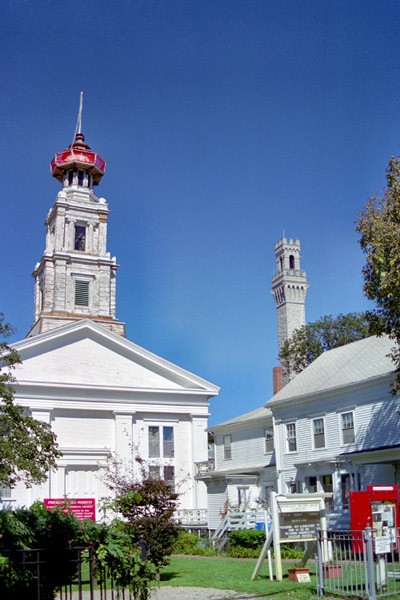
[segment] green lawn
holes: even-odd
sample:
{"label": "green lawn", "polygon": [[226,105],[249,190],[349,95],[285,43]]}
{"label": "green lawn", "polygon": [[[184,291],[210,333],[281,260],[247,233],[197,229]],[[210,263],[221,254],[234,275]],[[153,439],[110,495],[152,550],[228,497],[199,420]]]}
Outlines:
{"label": "green lawn", "polygon": [[283,565],[284,577],[282,582],[270,581],[268,571],[268,562],[264,564],[256,581],[250,581],[255,565],[255,561],[244,561],[224,559],[220,560],[208,558],[172,557],[170,564],[161,571],[161,585],[184,587],[209,587],[219,589],[230,589],[239,592],[268,595],[271,599],[282,599],[287,600],[291,598],[299,600],[317,599],[316,582],[314,565],[310,565],[311,583],[293,583],[288,581],[286,568],[292,565]]}

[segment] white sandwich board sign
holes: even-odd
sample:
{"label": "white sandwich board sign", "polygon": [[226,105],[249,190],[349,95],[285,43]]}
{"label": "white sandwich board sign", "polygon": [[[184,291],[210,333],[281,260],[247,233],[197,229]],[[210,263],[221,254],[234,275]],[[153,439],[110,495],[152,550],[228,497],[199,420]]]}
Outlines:
{"label": "white sandwich board sign", "polygon": [[[276,580],[282,581],[282,566],[280,544],[291,542],[305,542],[317,540],[317,528],[326,531],[325,503],[324,498],[332,495],[323,493],[283,495],[271,492],[271,505],[272,527],[265,543],[252,578],[256,578],[267,553],[272,543],[274,544]],[[304,563],[307,561],[308,555],[306,554],[303,559]]]}

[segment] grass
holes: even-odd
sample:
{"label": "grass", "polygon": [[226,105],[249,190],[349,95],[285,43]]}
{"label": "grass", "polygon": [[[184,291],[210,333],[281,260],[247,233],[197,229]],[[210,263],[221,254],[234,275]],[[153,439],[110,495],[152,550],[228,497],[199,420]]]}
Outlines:
{"label": "grass", "polygon": [[163,568],[161,575],[161,585],[181,587],[209,587],[224,590],[228,589],[249,594],[261,594],[273,599],[290,600],[288,599],[304,600],[317,599],[315,569],[314,565],[310,565],[311,583],[294,583],[288,581],[287,570],[291,565],[283,565],[283,582],[269,580],[268,565],[267,561],[263,566],[259,576],[254,582],[250,580],[255,567],[255,561],[204,558],[172,557],[169,565]]}

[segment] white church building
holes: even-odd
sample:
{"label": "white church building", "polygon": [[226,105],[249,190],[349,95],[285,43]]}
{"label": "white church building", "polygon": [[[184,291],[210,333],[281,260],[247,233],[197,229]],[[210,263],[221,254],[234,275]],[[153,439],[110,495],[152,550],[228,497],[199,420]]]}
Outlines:
{"label": "white church building", "polygon": [[16,384],[15,401],[26,408],[34,418],[49,423],[56,434],[62,456],[44,484],[28,489],[22,484],[2,494],[12,506],[29,505],[38,498],[93,498],[97,501],[108,493],[103,479],[111,457],[117,457],[132,469],[135,464],[134,457],[138,454],[146,460],[152,473],[170,482],[180,492],[180,507],[184,522],[206,522],[207,494],[205,483],[195,478],[196,464],[207,460],[207,426],[209,399],[218,394],[218,387],[127,340],[125,336],[125,325],[116,319],[116,274],[118,265],[107,249],[107,222],[109,211],[106,201],[94,194],[93,187],[99,183],[105,171],[104,160],[86,144],[79,130],[72,145],[55,155],[51,163],[52,175],[63,185],[46,219],[46,248],[34,271],[34,322],[26,338],[12,345],[18,352],[23,362],[15,368]]}

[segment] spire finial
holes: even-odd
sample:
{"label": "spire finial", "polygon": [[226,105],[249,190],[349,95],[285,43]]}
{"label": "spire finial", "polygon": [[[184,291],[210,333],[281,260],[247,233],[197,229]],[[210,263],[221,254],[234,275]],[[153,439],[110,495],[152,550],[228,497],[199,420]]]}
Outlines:
{"label": "spire finial", "polygon": [[73,142],[75,141],[77,134],[81,134],[82,113],[83,103],[83,91],[81,91],[80,94],[80,100],[78,116],[77,122],[75,130],[74,138]]}

